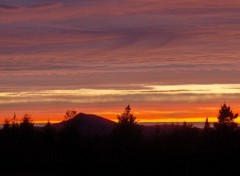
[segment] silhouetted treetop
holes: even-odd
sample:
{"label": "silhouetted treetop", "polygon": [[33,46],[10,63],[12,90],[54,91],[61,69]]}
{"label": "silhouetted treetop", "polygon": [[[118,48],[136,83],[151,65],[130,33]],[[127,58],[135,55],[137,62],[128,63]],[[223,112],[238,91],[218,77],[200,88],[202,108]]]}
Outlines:
{"label": "silhouetted treetop", "polygon": [[32,118],[31,120],[31,115],[27,114],[24,114],[24,115],[20,123],[19,127],[21,128],[28,129],[32,129],[34,125]]}
{"label": "silhouetted treetop", "polygon": [[136,118],[131,111],[131,109],[130,105],[127,105],[125,108],[124,112],[119,115],[117,115],[118,123],[123,124],[136,124]]}
{"label": "silhouetted treetop", "polygon": [[208,119],[207,117],[204,125],[204,130],[209,130],[210,128],[210,121],[209,123]]}
{"label": "silhouetted treetop", "polygon": [[18,126],[18,120],[16,114],[17,113],[14,113],[13,118],[11,120],[11,127],[13,128],[17,128]]}
{"label": "silhouetted treetop", "polygon": [[6,118],[4,121],[3,125],[3,129],[7,130],[8,129],[17,129],[19,125],[18,122],[15,112],[13,116],[11,119]]}
{"label": "silhouetted treetop", "polygon": [[214,123],[214,127],[217,129],[223,129],[221,130],[227,129],[225,130],[230,129],[237,129],[237,123],[234,122],[234,118],[235,120],[238,116],[238,114],[234,114],[232,111],[231,107],[226,105],[226,103],[224,103],[219,110],[219,113],[217,117],[218,121],[217,123]]}
{"label": "silhouetted treetop", "polygon": [[231,106],[227,106],[225,102],[222,107],[221,105],[221,107],[219,111],[218,118],[217,116],[218,120],[218,123],[227,125],[233,122],[233,120],[237,118],[238,116],[238,114],[235,114],[233,113],[231,108],[229,107]]}
{"label": "silhouetted treetop", "polygon": [[130,146],[134,145],[138,142],[139,142],[142,135],[142,130],[141,126],[137,124],[136,119],[136,118],[132,112],[131,113],[131,109],[130,105],[127,105],[124,110],[120,115],[117,115],[118,122],[113,130],[112,135],[113,133],[114,138],[117,139],[116,145],[117,144],[121,144],[119,143],[126,145],[130,145]]}
{"label": "silhouetted treetop", "polygon": [[71,110],[67,110],[64,116],[65,120],[67,120],[71,119],[77,115],[77,111],[73,109]]}
{"label": "silhouetted treetop", "polygon": [[9,119],[6,119],[4,120],[3,129],[7,130],[10,129],[11,126],[10,121]]}

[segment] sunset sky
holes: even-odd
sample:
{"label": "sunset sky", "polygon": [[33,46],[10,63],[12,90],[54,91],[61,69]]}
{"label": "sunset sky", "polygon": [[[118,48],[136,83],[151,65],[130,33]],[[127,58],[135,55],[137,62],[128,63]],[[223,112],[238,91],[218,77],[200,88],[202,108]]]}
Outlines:
{"label": "sunset sky", "polygon": [[0,0],[0,121],[13,116],[14,111],[19,119],[26,113],[31,114],[33,119],[37,122],[50,120],[54,122],[63,120],[64,113],[68,109],[74,109],[80,112],[96,114],[116,121],[116,114],[121,113],[126,105],[130,104],[134,113],[140,122],[151,121],[171,122],[194,121],[204,121],[207,116],[213,121],[217,119],[218,110],[224,102],[231,106],[234,112],[240,112],[240,0],[91,0]]}

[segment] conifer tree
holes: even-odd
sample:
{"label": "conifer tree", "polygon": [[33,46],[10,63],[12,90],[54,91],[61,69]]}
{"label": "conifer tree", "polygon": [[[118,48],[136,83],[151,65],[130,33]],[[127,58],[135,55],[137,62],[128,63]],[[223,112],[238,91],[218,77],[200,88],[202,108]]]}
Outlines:
{"label": "conifer tree", "polygon": [[222,127],[235,127],[237,126],[235,122],[234,121],[238,116],[238,114],[234,114],[232,111],[231,107],[226,105],[226,103],[224,103],[219,110],[219,113],[217,117],[218,121],[218,123],[215,123],[215,127],[217,128]]}
{"label": "conifer tree", "polygon": [[127,105],[125,108],[124,112],[119,115],[117,115],[118,123],[121,124],[127,124],[132,125],[136,123],[136,118],[132,112],[131,113],[131,109],[130,105]]}
{"label": "conifer tree", "polygon": [[207,117],[204,125],[204,130],[209,130],[210,128],[210,121],[209,123],[208,119]]}
{"label": "conifer tree", "polygon": [[217,119],[218,117],[218,123],[228,125],[232,123],[234,119],[236,119],[238,116],[238,114],[234,114],[232,111],[232,110],[229,105],[228,107],[225,102],[221,108],[220,107],[219,113]]}
{"label": "conifer tree", "polygon": [[124,110],[122,114],[117,115],[118,122],[115,127],[113,131],[113,134],[117,140],[118,138],[120,143],[121,140],[124,144],[126,142],[127,144],[131,143],[131,144],[139,140],[142,133],[141,127],[137,124],[136,117],[131,111],[131,109],[130,105],[127,105]]}

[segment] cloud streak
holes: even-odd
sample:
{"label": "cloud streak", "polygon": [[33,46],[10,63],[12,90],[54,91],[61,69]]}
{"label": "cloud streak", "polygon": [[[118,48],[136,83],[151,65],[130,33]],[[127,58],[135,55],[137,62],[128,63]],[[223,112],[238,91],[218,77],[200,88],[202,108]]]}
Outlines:
{"label": "cloud streak", "polygon": [[44,4],[38,4],[30,6],[30,8],[38,10],[45,10],[58,8],[62,7],[62,4],[60,3],[48,3]]}
{"label": "cloud streak", "polygon": [[1,11],[5,12],[3,11],[9,12],[15,12],[20,10],[22,8],[19,6],[12,6],[8,5],[0,4],[0,11]]}
{"label": "cloud streak", "polygon": [[[0,97],[2,100],[1,104],[5,104],[4,100],[13,100],[8,102],[10,103],[16,99],[16,102],[18,102],[17,100],[37,101],[41,100],[45,101],[49,100],[50,101],[74,101],[87,103],[83,100],[90,100],[89,103],[95,103],[104,99],[104,96],[107,100],[112,98],[112,100],[121,98],[120,99],[124,100],[125,98],[120,97],[129,97],[133,98],[132,101],[137,100],[143,98],[149,101],[165,101],[168,99],[169,102],[174,101],[190,101],[201,99],[200,97],[206,95],[204,98],[212,96],[215,97],[219,96],[221,97],[225,95],[232,97],[240,93],[240,84],[214,84],[212,85],[178,85],[160,86],[154,85],[144,86],[138,85],[140,89],[131,89],[133,90],[123,89],[82,89],[60,90],[39,90],[16,92],[1,92]],[[189,98],[189,96],[195,97],[197,98]],[[96,102],[92,100],[96,97]],[[204,101],[208,101],[208,99]]]}

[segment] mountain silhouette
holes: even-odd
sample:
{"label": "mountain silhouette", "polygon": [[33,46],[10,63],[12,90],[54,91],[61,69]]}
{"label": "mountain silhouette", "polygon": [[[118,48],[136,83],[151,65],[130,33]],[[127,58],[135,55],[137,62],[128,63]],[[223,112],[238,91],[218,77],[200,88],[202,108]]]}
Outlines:
{"label": "mountain silhouette", "polygon": [[[103,135],[108,135],[112,132],[114,128],[117,123],[103,117],[92,114],[79,113],[74,117],[68,120],[53,124],[51,125],[57,130],[62,130],[64,129],[73,130],[78,133],[84,135],[90,136]],[[180,126],[182,125],[172,125],[174,124],[168,125],[146,125],[138,123],[138,124],[142,129],[143,135],[147,136],[151,136],[156,134],[157,133],[164,135],[165,134],[170,133],[182,127]]]}
{"label": "mountain silhouette", "polygon": [[81,134],[86,135],[106,135],[111,133],[116,124],[116,122],[115,122],[99,116],[91,114],[79,113],[74,117],[66,121],[63,121],[59,123],[53,124],[53,127],[57,129],[58,130],[65,129],[63,128],[68,127],[72,128]]}

